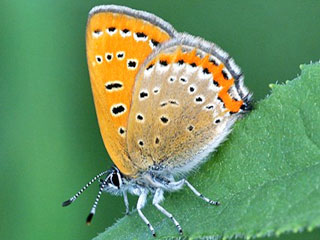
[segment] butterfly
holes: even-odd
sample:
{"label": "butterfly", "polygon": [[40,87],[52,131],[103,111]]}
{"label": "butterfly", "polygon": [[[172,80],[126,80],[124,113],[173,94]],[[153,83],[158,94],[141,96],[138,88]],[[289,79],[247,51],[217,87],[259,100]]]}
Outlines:
{"label": "butterfly", "polygon": [[188,182],[184,176],[204,162],[209,153],[215,150],[230,132],[235,121],[251,109],[251,95],[244,85],[242,72],[229,55],[215,44],[185,33],[179,33],[168,23],[153,14],[115,5],[96,6],[90,11],[87,24],[86,39],[88,65],[95,106],[101,134],[108,153],[115,166],[97,175],[77,193],[62,205],[67,206],[76,200],[93,182],[100,180],[100,189],[87,220],[89,224],[95,213],[102,191],[123,196],[127,214],[129,211],[127,193],[138,195],[137,212],[155,237],[155,230],[142,211],[149,194],[153,195],[152,204],[174,223],[179,233],[182,233],[182,228],[174,216],[161,206],[165,192],[179,191],[183,186],[189,187],[194,194],[210,204],[219,206],[219,202],[211,200],[200,193]]}

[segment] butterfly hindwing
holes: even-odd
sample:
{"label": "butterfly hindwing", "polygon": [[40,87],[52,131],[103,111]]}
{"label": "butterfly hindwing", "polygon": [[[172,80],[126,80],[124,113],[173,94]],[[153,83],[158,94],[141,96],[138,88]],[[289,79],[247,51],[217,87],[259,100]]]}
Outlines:
{"label": "butterfly hindwing", "polygon": [[229,132],[231,126],[234,122],[246,108],[250,97],[247,90],[243,85],[243,77],[240,69],[228,55],[218,47],[201,39],[183,33],[176,39],[171,40],[150,56],[138,73],[134,89],[133,102],[129,116],[127,142],[130,157],[140,169],[149,169],[153,167],[157,169],[167,169],[171,172],[187,172],[198,164],[206,155],[217,147]]}
{"label": "butterfly hindwing", "polygon": [[126,142],[127,134],[127,124],[130,108],[134,83],[137,72],[149,54],[162,43],[172,38],[176,34],[174,29],[167,23],[161,19],[151,14],[141,11],[137,11],[124,7],[109,5],[111,6],[99,6],[92,9],[89,15],[87,26],[86,39],[88,64],[96,111],[102,137],[110,157],[123,174],[133,176],[137,171],[133,162],[129,160]]}

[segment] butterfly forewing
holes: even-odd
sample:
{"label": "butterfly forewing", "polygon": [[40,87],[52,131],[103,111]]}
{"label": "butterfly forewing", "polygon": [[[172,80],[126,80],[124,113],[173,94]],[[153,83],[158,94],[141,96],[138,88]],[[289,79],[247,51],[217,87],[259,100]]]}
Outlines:
{"label": "butterfly forewing", "polygon": [[162,43],[166,41],[175,35],[174,29],[168,24],[162,20],[151,14],[140,11],[136,11],[125,7],[113,6],[102,6],[93,9],[90,13],[87,25],[86,39],[87,51],[87,57],[91,82],[97,116],[104,143],[111,158],[115,164],[124,175],[134,175],[137,170],[134,163],[129,159],[126,142],[127,132],[127,124],[130,108],[134,83],[136,75],[140,67],[149,54]]}
{"label": "butterfly forewing", "polygon": [[145,65],[140,71],[137,77],[134,91],[132,108],[129,117],[127,138],[129,154],[131,158],[140,169],[148,169],[154,166],[158,169],[167,169],[171,172],[186,172],[198,165],[200,161],[222,141],[229,132],[231,126],[239,116],[248,98],[248,92],[243,85],[241,72],[230,57],[218,47],[203,40],[185,34],[165,44],[149,58]]}

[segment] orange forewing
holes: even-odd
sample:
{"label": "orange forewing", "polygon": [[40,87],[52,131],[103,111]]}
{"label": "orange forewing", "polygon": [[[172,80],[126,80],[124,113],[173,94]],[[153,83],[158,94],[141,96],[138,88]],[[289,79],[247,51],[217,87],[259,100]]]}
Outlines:
{"label": "orange forewing", "polygon": [[[139,68],[147,57],[152,51],[150,44],[150,40],[161,43],[171,38],[167,32],[147,21],[127,15],[123,13],[106,12],[96,12],[89,17],[86,34],[87,56],[89,70],[95,106],[101,134],[106,148],[112,160],[122,173],[129,176],[133,176],[138,172],[133,163],[129,158],[126,143],[126,134],[127,124],[135,78]],[[138,60],[136,68],[128,68],[128,59]],[[146,35],[147,39],[137,41],[135,33]],[[123,58],[118,58],[116,53],[124,53]],[[119,106],[120,103],[122,107],[113,109],[113,106]],[[107,83],[111,86],[109,89],[105,88]],[[115,115],[113,111],[120,112]],[[109,54],[108,58],[105,54]],[[112,58],[110,61],[110,54]]]}

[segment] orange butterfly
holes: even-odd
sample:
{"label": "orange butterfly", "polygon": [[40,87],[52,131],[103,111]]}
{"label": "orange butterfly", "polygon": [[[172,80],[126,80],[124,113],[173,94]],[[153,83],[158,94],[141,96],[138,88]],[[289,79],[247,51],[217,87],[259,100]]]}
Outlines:
{"label": "orange butterfly", "polygon": [[141,210],[145,205],[149,192],[153,195],[153,205],[173,221],[179,232],[183,233],[180,225],[174,217],[160,205],[165,191],[176,191],[186,185],[199,197],[210,204],[215,205],[220,204],[203,196],[184,178],[177,178],[185,175],[204,161],[206,156],[222,142],[229,133],[234,122],[244,113],[250,110],[250,95],[243,83],[243,74],[232,58],[217,46],[200,38],[185,34],[177,33],[170,24],[150,13],[119,6],[111,5],[95,7],[90,11],[86,35],[88,64],[95,105],[102,137],[108,153],[115,165],[111,170],[104,171],[96,176],[76,194],[62,205],[66,206],[70,204],[91,184],[102,177],[99,191],[86,223],[91,222],[101,195],[103,191],[118,195],[123,194],[127,212],[129,212],[127,192],[138,196],[137,211],[155,237],[154,229]]}

